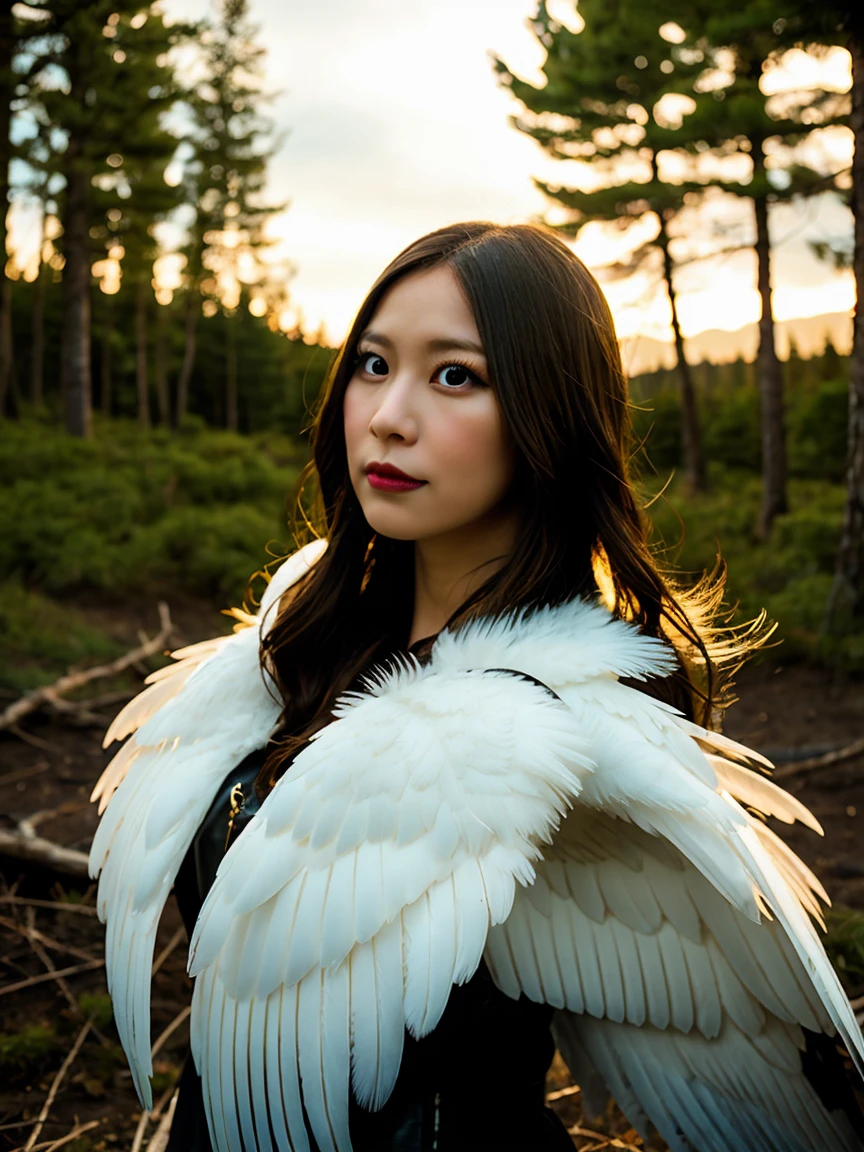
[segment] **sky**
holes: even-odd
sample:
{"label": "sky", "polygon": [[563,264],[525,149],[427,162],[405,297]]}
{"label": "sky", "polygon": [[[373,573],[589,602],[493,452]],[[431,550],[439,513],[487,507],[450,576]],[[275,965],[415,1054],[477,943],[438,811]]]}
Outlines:
{"label": "sky", "polygon": [[[282,141],[270,164],[268,192],[274,202],[290,202],[270,223],[274,259],[290,261],[296,271],[290,283],[291,314],[308,334],[321,325],[329,342],[340,343],[367,290],[387,263],[418,236],[448,223],[475,218],[513,224],[539,218],[552,206],[532,185],[532,176],[555,183],[578,181],[590,188],[591,172],[547,157],[538,145],[507,122],[522,107],[498,84],[488,54],[495,51],[519,76],[540,85],[545,53],[527,26],[536,0],[330,0],[250,0],[251,14],[267,52],[267,85],[278,93],[269,109]],[[780,319],[850,311],[854,302],[853,281],[812,257],[807,239],[828,239],[850,231],[851,219],[846,209],[824,197],[801,206],[780,207],[773,212],[775,315]],[[681,319],[685,337],[713,328],[733,330],[758,319],[754,253],[745,251],[687,265],[678,274]],[[640,276],[604,283],[620,338],[670,339],[668,301],[651,277]],[[616,259],[633,240],[611,226],[588,225],[573,247],[594,271]],[[842,90],[849,82],[849,55],[840,49],[825,65],[798,60],[796,75],[807,76],[815,68]],[[851,153],[850,134],[840,129],[816,147],[827,164],[843,167]],[[163,0],[164,11],[174,19],[201,17],[216,10],[215,0]],[[718,207],[712,214],[733,228],[749,228],[751,210],[745,201]],[[549,0],[550,12],[573,28],[580,26],[572,0]],[[706,229],[705,213],[681,223],[691,237]],[[782,88],[782,75],[766,82]]]}

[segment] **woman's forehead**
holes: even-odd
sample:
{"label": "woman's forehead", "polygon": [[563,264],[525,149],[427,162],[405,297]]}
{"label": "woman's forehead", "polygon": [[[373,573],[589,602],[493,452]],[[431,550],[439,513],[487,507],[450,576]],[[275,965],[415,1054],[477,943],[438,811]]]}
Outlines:
{"label": "woman's forehead", "polygon": [[430,351],[464,349],[483,356],[484,351],[472,310],[452,269],[445,265],[434,269],[414,272],[402,278],[390,287],[379,302],[360,338],[372,342],[376,341],[383,347],[392,348],[402,343],[418,344]]}

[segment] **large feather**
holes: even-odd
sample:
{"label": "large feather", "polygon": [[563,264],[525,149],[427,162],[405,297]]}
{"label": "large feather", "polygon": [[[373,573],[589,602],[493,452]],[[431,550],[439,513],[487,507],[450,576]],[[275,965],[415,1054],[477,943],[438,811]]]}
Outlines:
{"label": "large feather", "polygon": [[829,1152],[862,1147],[843,1117],[828,1112],[805,1077],[800,1059],[805,1029],[832,1035],[838,1030],[861,1068],[864,1045],[850,1005],[809,919],[819,916],[818,898],[828,899],[817,879],[778,837],[736,800],[788,822],[799,819],[821,832],[818,824],[800,802],[742,763],[749,750],[696,726],[649,697],[617,683],[593,683],[558,683],[554,689],[577,717],[597,768],[586,780],[575,807],[543,850],[533,886],[517,890],[510,918],[490,931],[485,958],[500,989],[557,1007],[555,1030],[559,1046],[581,1072],[591,1063],[646,1139],[649,1119],[675,1151],[716,1152],[753,1146],[775,1152]]}
{"label": "large feather", "polygon": [[157,925],[180,864],[225,775],[250,752],[264,745],[278,720],[280,705],[274,688],[261,672],[258,655],[261,631],[280,596],[303,575],[322,553],[326,541],[314,541],[290,557],[277,571],[264,593],[257,618],[236,633],[177,651],[178,664],[148,677],[152,684],[121,711],[106,735],[106,743],[137,730],[107,767],[93,793],[103,813],[90,853],[90,875],[100,877],[97,909],[106,926],[106,971],[118,1030],[142,1105],[152,1106],[150,1042],[150,973]]}

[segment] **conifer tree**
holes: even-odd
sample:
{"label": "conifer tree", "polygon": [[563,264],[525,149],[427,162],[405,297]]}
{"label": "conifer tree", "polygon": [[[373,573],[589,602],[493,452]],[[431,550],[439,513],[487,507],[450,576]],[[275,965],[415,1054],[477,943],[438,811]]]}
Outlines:
{"label": "conifer tree", "polygon": [[[859,4],[849,0],[797,0],[792,9],[801,25],[797,30],[804,45],[837,44],[846,48],[851,55],[852,75],[849,124],[853,137],[852,183],[850,196],[854,225],[850,263],[855,277],[857,302],[853,323],[853,343],[850,361],[846,470],[846,499],[841,537],[835,564],[834,578],[823,624],[827,631],[841,631],[848,627],[850,618],[864,617],[864,308],[861,303],[864,299],[864,12]],[[837,376],[839,357],[829,340],[824,359],[825,379]]]}
{"label": "conifer tree", "polygon": [[[707,482],[696,394],[681,331],[670,247],[670,225],[695,192],[692,183],[672,183],[662,178],[658,156],[661,148],[669,146],[668,123],[658,105],[668,86],[671,46],[658,35],[658,23],[644,6],[632,0],[582,0],[578,10],[586,25],[577,33],[550,16],[545,0],[541,0],[531,26],[548,55],[542,69],[548,82],[540,89],[518,78],[498,56],[493,59],[500,78],[527,109],[529,117],[511,117],[512,125],[534,138],[555,159],[586,161],[603,185],[588,192],[534,179],[535,185],[570,211],[568,221],[553,226],[564,234],[575,236],[591,220],[615,221],[625,229],[653,214],[658,225],[655,239],[641,245],[631,259],[629,270],[655,264],[657,254],[669,299],[679,381],[685,473],[690,488],[705,489]],[[693,78],[703,69],[699,56],[677,66]]]}
{"label": "conifer tree", "polygon": [[5,273],[7,229],[6,219],[9,205],[9,168],[11,157],[10,123],[15,84],[13,61],[16,45],[15,23],[12,0],[0,0],[0,264],[0,362],[0,419],[5,412],[12,370],[11,301],[11,286]]}
{"label": "conifer tree", "polygon": [[[153,128],[152,108],[163,103],[162,87],[171,79],[167,52],[184,29],[167,27],[158,4],[129,0],[46,0],[42,41],[28,70],[32,100],[40,105],[52,127],[66,140],[59,165],[65,185],[59,202],[63,232],[63,323],[61,341],[61,374],[68,432],[85,437],[91,435],[91,266],[103,234],[106,199],[130,197],[130,179],[138,157],[158,168],[153,156],[154,141],[138,128],[147,122]],[[165,144],[157,135],[156,147]]]}
{"label": "conifer tree", "polygon": [[[776,350],[772,303],[771,240],[769,232],[769,206],[834,188],[836,177],[804,162],[795,151],[815,130],[845,122],[849,104],[843,95],[811,85],[778,101],[762,93],[762,76],[801,40],[802,19],[786,0],[744,0],[729,7],[711,0],[669,0],[661,9],[685,34],[678,54],[702,53],[710,68],[694,83],[671,75],[670,90],[687,93],[694,101],[694,109],[686,118],[687,132],[680,144],[696,158],[707,150],[724,158],[747,157],[750,169],[749,179],[723,179],[714,174],[704,177],[705,183],[752,202],[758,290],[761,302],[758,357],[761,409],[763,498],[757,532],[766,538],[776,516],[788,510],[783,372]],[[770,150],[780,145],[789,151],[782,165],[770,165]]]}
{"label": "conifer tree", "polygon": [[135,295],[136,382],[138,418],[143,428],[150,425],[149,373],[148,369],[149,319],[154,303],[153,266],[159,251],[153,228],[181,203],[183,189],[166,183],[165,172],[177,149],[178,140],[165,126],[166,114],[181,96],[166,55],[177,38],[189,30],[166,27],[161,18],[143,10],[126,22],[122,17],[116,21],[114,43],[126,55],[124,79],[131,89],[120,98],[133,114],[131,122],[118,144],[118,151],[108,157],[115,174],[102,180],[98,208],[105,222],[92,230],[110,246],[122,245],[122,272],[124,288]]}
{"label": "conifer tree", "polygon": [[[268,217],[286,206],[267,204],[263,196],[269,158],[273,151],[271,122],[261,114],[261,105],[270,98],[263,88],[264,49],[255,40],[257,29],[249,22],[247,0],[222,0],[221,19],[205,28],[200,37],[204,60],[201,80],[193,86],[188,98],[193,124],[188,142],[193,151],[186,165],[187,200],[194,206],[194,218],[188,230],[186,273],[187,311],[184,356],[177,388],[176,418],[179,424],[185,414],[196,353],[198,320],[203,306],[209,316],[221,309],[229,316],[248,301],[249,289],[266,275],[259,256],[266,245],[264,226]],[[222,325],[226,340],[223,410],[225,427],[236,431],[239,422],[238,371],[235,327],[231,323]]]}

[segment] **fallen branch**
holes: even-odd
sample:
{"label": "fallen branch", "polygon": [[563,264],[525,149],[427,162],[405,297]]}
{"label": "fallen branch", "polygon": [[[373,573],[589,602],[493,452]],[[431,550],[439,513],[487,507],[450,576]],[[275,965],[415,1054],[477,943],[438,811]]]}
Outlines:
{"label": "fallen branch", "polygon": [[36,928],[25,927],[6,917],[0,915],[0,926],[4,927],[15,932],[25,938],[37,940],[40,944],[52,949],[65,952],[77,957],[79,960],[88,962],[98,958],[71,944],[58,941],[47,935]]}
{"label": "fallen branch", "polygon": [[824,754],[799,761],[777,769],[772,774],[772,780],[788,779],[797,775],[811,772],[830,767],[841,762],[854,757],[864,752],[864,737],[838,749]]}
{"label": "fallen branch", "polygon": [[[167,604],[160,602],[158,606],[160,619],[160,632],[151,639],[144,638],[139,646],[108,664],[66,674],[52,684],[29,692],[0,713],[0,730],[12,727],[22,718],[47,703],[61,709],[76,708],[74,704],[64,701],[57,702],[61,696],[94,680],[109,677],[120,673],[163,649],[174,628]],[[88,702],[84,700],[79,707],[86,710]]]}
{"label": "fallen branch", "polygon": [[[58,973],[56,966],[43,945],[69,952],[87,962],[95,961],[97,958],[71,945],[64,945],[41,933],[35,926],[35,910],[29,906],[26,910],[27,925],[23,927],[4,917],[0,917],[0,924],[9,927],[26,938],[34,952],[48,971],[54,974],[58,987],[65,998],[73,1014],[83,1019],[85,1015],[64,977]],[[92,1031],[99,1040],[103,1047],[110,1047],[110,1043],[103,1033],[92,1023]]]}
{"label": "fallen branch", "polygon": [[187,1005],[174,1018],[163,1031],[154,1043],[151,1049],[151,1058],[155,1057],[177,1028],[182,1025],[191,1014],[191,1006]]}
{"label": "fallen branch", "polygon": [[165,1152],[170,1136],[170,1132],[176,1107],[179,1090],[175,1090],[169,1106],[148,1146],[148,1152]]}
{"label": "fallen branch", "polygon": [[77,974],[104,966],[105,961],[101,958],[92,961],[72,966],[52,972],[46,972],[6,986],[0,987],[0,996],[2,996],[28,988],[46,981]]}
{"label": "fallen branch", "polygon": [[[85,1133],[99,1127],[103,1121],[99,1120],[93,1120],[75,1127],[64,1136],[58,1139],[47,1141],[34,1145],[30,1152],[53,1152],[81,1136]],[[23,1152],[23,1149],[16,1149],[12,1152]]]}
{"label": "fallen branch", "polygon": [[91,1027],[92,1021],[88,1019],[80,1031],[73,1046],[54,1078],[47,1097],[28,1140],[24,1146],[23,1152],[32,1152],[64,1077],[74,1061]]}
{"label": "fallen branch", "polygon": [[184,927],[180,927],[174,933],[169,941],[154,961],[151,974],[152,978],[161,968],[165,962],[184,938],[186,934]]}
{"label": "fallen branch", "polygon": [[[157,1123],[162,1117],[163,1109],[168,1105],[170,1118],[173,1119],[174,1106],[179,1089],[173,1083],[165,1091],[152,1110],[142,1112],[131,1147],[129,1152],[141,1152],[148,1124]],[[149,1147],[152,1147],[157,1134],[153,1135]]]}
{"label": "fallen branch", "polygon": [[20,825],[15,831],[0,830],[0,854],[23,860],[33,861],[74,876],[88,877],[88,856],[84,853],[64,847],[39,836],[28,834],[27,828]]}
{"label": "fallen branch", "polygon": [[545,1098],[547,1102],[554,1101],[572,1095],[574,1095],[581,1092],[581,1088],[577,1085],[573,1085],[547,1093]]}
{"label": "fallen branch", "polygon": [[0,894],[0,904],[38,907],[58,911],[64,911],[93,916],[97,916],[97,910],[95,906],[81,903],[45,900],[34,898],[19,897],[13,893]]}

